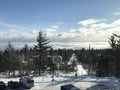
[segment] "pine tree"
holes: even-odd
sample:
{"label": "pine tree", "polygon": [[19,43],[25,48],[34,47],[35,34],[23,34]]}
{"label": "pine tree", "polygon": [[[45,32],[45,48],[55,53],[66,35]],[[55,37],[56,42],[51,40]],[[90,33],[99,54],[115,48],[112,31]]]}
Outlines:
{"label": "pine tree", "polygon": [[37,53],[39,57],[37,61],[36,59],[36,63],[35,63],[39,72],[39,76],[40,75],[42,71],[43,74],[46,66],[46,63],[45,63],[47,59],[47,53],[49,48],[50,48],[52,47],[48,45],[50,42],[48,38],[47,40],[45,33],[44,35],[42,31],[40,31],[38,36],[37,39],[38,44],[36,45],[35,46],[35,50]]}
{"label": "pine tree", "polygon": [[109,70],[111,74],[115,76],[120,77],[120,65],[119,67],[120,59],[120,36],[118,36],[118,35],[113,33],[113,34],[109,40],[109,43],[111,47],[112,48],[108,51],[107,52],[108,55],[107,56],[109,59],[109,63],[108,61],[110,69],[111,70]]}
{"label": "pine tree", "polygon": [[24,57],[24,62],[21,62],[21,68],[24,72],[25,70],[26,75],[29,70],[30,72],[30,68],[33,67],[29,65],[31,65],[29,61],[30,57],[32,56],[29,48],[27,44],[24,44],[26,45],[22,48],[24,49],[21,49],[21,55],[25,56]]}
{"label": "pine tree", "polygon": [[16,52],[14,48],[10,42],[9,42],[7,47],[5,51],[6,54],[5,55],[6,63],[7,61],[6,65],[9,72],[9,76],[11,71],[12,73],[13,71],[13,77],[15,75],[15,71],[18,67],[18,63],[15,56],[16,56]]}

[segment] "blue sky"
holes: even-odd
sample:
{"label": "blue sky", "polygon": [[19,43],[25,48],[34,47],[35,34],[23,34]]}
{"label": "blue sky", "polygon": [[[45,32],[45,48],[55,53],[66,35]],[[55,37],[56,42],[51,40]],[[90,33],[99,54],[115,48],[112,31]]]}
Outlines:
{"label": "blue sky", "polygon": [[107,18],[111,16],[109,14],[115,11],[117,11],[118,8],[119,10],[120,1],[118,0],[89,0],[91,1],[85,0],[1,0],[0,3],[0,20],[6,23],[8,23],[22,26],[32,28],[43,28],[49,26],[50,26],[59,22],[63,22],[67,24],[66,26],[67,27],[68,27],[67,25],[72,25],[72,27],[74,23],[79,21],[82,20],[92,18],[98,18],[96,19]]}
{"label": "blue sky", "polygon": [[[62,46],[66,44],[63,42],[68,42],[69,40],[69,46],[72,47],[77,45],[70,44],[73,42],[78,43],[78,40],[79,40],[80,43],[82,39],[82,42],[89,44],[94,44],[90,42],[100,42],[100,40],[92,40],[93,38],[89,35],[97,33],[98,31],[102,31],[100,33],[102,36],[103,30],[102,32],[103,27],[101,26],[97,27],[97,29],[93,32],[92,28],[96,25],[97,26],[102,24],[103,26],[107,25],[107,30],[106,30],[105,26],[104,29],[105,30],[110,32],[111,32],[108,36],[108,37],[102,38],[101,43],[102,41],[107,42],[107,39],[111,33],[116,32],[118,32],[118,28],[116,31],[117,26],[115,27],[113,26],[111,29],[110,24],[112,24],[112,26],[114,22],[119,21],[120,15],[120,0],[70,0],[0,0],[0,25],[1,43],[5,43],[10,41],[15,43],[22,42],[26,43],[29,42],[35,42],[35,37],[37,32],[41,30],[42,30],[49,35],[48,36],[51,40],[56,46],[57,47],[64,47]],[[83,34],[87,34],[86,39],[88,36],[92,39],[89,40],[84,39],[80,38]],[[82,23],[80,23],[84,21],[91,23],[86,25]],[[76,34],[71,31],[75,31],[78,32],[79,30],[79,35]],[[102,37],[99,35],[95,36],[99,38]],[[73,38],[69,37],[73,34]],[[114,27],[115,28],[114,30],[110,30]],[[58,36],[56,35],[61,35],[61,37],[57,37]],[[76,40],[75,36],[76,37],[80,37]],[[56,41],[56,37],[58,40],[59,41]],[[62,38],[60,40],[57,38]],[[106,32],[104,31],[104,33],[105,34]],[[79,47],[80,45],[76,46]],[[87,29],[89,28],[90,30]],[[5,36],[7,37],[2,37]],[[101,45],[97,46],[98,47]],[[104,46],[103,44],[102,47]]]}

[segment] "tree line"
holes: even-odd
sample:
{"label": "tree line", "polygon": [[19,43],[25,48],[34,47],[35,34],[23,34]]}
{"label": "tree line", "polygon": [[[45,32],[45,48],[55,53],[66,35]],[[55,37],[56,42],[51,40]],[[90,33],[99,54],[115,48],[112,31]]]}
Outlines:
{"label": "tree line", "polygon": [[[22,75],[32,73],[38,74],[40,75],[46,73],[50,73],[50,74],[54,73],[55,70],[57,70],[57,66],[56,63],[54,63],[53,59],[48,57],[49,54],[49,56],[60,55],[62,58],[62,62],[60,67],[59,70],[64,73],[67,73],[75,71],[74,66],[75,68],[74,62],[72,65],[68,65],[68,62],[70,58],[73,53],[77,56],[78,62],[83,65],[84,69],[86,69],[89,75],[95,74],[98,76],[108,76],[110,75],[118,77],[120,76],[120,36],[113,34],[108,41],[111,47],[112,48],[104,49],[95,49],[91,48],[87,49],[84,48],[76,50],[70,49],[58,49],[54,50],[49,44],[50,43],[49,39],[47,39],[45,34],[44,33],[40,31],[37,37],[37,45],[33,45],[35,46],[33,48],[29,48],[27,44],[21,49],[20,50],[16,50],[13,45],[9,42],[5,50],[4,51],[0,51],[0,73],[6,72],[9,76],[15,76],[15,72],[18,71],[19,71],[19,75]],[[72,68],[70,67],[73,66]]]}

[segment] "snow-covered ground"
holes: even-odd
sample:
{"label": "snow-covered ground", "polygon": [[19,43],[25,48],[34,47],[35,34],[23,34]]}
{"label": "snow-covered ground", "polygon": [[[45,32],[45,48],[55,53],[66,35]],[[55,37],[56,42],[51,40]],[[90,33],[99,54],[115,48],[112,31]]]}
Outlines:
{"label": "snow-covered ground", "polygon": [[[86,75],[80,76],[75,77],[73,74],[69,75],[67,74],[63,74],[65,75],[62,75],[58,77],[54,77],[54,79],[56,80],[52,81],[51,75],[39,76],[33,77],[35,82],[35,86],[29,90],[60,90],[60,88],[62,85],[66,85],[71,84],[79,88],[81,89],[79,90],[120,90],[120,89],[107,89],[113,87],[114,87],[114,86],[118,88],[120,85],[120,80],[119,78],[111,77],[99,78],[101,77],[90,76]],[[0,81],[4,81],[7,85],[7,82],[11,80],[15,81],[19,81],[19,78],[0,78]],[[19,90],[26,90],[22,88],[20,89],[16,89]]]}

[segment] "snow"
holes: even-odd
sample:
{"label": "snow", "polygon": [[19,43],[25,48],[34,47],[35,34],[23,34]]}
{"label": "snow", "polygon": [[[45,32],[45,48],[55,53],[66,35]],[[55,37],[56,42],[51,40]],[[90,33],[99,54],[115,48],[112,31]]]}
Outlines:
{"label": "snow", "polygon": [[[82,90],[107,90],[105,89],[110,90],[120,90],[120,89],[109,89],[107,88],[112,88],[114,87],[119,88],[120,84],[120,80],[119,78],[111,77],[107,77],[103,78],[94,76],[90,76],[86,75],[78,76],[76,77],[71,74],[67,75],[69,74],[63,74],[62,76],[56,77],[56,75],[53,82],[51,76],[52,75],[38,76],[33,77],[33,78],[35,82],[35,86],[30,89],[31,90],[60,90],[60,88],[62,85],[66,85],[71,84],[81,89]],[[15,81],[19,81],[19,78],[0,78],[0,80],[5,82],[7,85],[7,82],[11,80]],[[24,89],[20,89],[18,90],[22,90]]]}
{"label": "snow", "polygon": [[86,75],[87,73],[87,72],[83,67],[81,62],[79,63],[76,55],[74,54],[76,53],[73,53],[68,62],[68,65],[73,65],[71,64],[75,63],[75,67],[74,67],[76,71],[77,76]]}
{"label": "snow", "polygon": [[[78,88],[80,88],[80,90],[120,90],[120,80],[119,78],[111,77],[97,77],[93,75],[92,76],[88,76],[86,73],[86,69],[85,71],[80,63],[79,65],[77,65],[77,74],[78,74],[76,78],[75,74],[76,72],[71,72],[73,73],[66,74],[59,72],[59,75],[58,76],[54,76],[54,81],[52,81],[53,77],[52,79],[52,75],[46,74],[48,75],[37,76],[39,75],[32,75],[35,83],[35,86],[30,89],[31,90],[60,90],[60,89],[62,85],[66,85],[71,84],[77,87]],[[0,77],[0,81],[4,81],[7,85],[8,81],[19,81],[19,77],[15,78],[8,78],[4,75],[0,75],[1,79]],[[27,89],[19,88],[21,89],[16,89],[19,90],[25,90]],[[6,89],[9,90],[11,89]]]}
{"label": "snow", "polygon": [[87,73],[87,71],[82,67],[83,66],[79,64],[78,66],[77,64],[77,74],[78,76],[82,75],[86,75]]}
{"label": "snow", "polygon": [[[35,83],[35,86],[30,89],[31,90],[60,90],[60,89],[62,85],[66,85],[71,84],[75,86],[81,90],[120,90],[120,80],[119,78],[111,77],[97,77],[93,75],[92,76],[88,76],[86,71],[82,66],[82,64],[79,64],[77,61],[77,59],[75,55],[73,54],[71,58],[70,57],[70,62],[67,62],[70,64],[73,60],[76,61],[76,68],[77,70],[78,71],[67,74],[64,74],[60,72],[58,76],[54,76],[54,81],[52,81],[52,75],[47,74],[47,75],[40,76],[36,75],[32,75]],[[7,85],[8,81],[19,81],[19,77],[15,78],[8,78],[4,75],[0,74],[0,81],[4,81]],[[16,89],[19,90],[25,90],[27,89],[19,88],[21,89]],[[77,72],[77,76],[76,78],[75,74]],[[9,90],[11,89],[6,89]]]}

